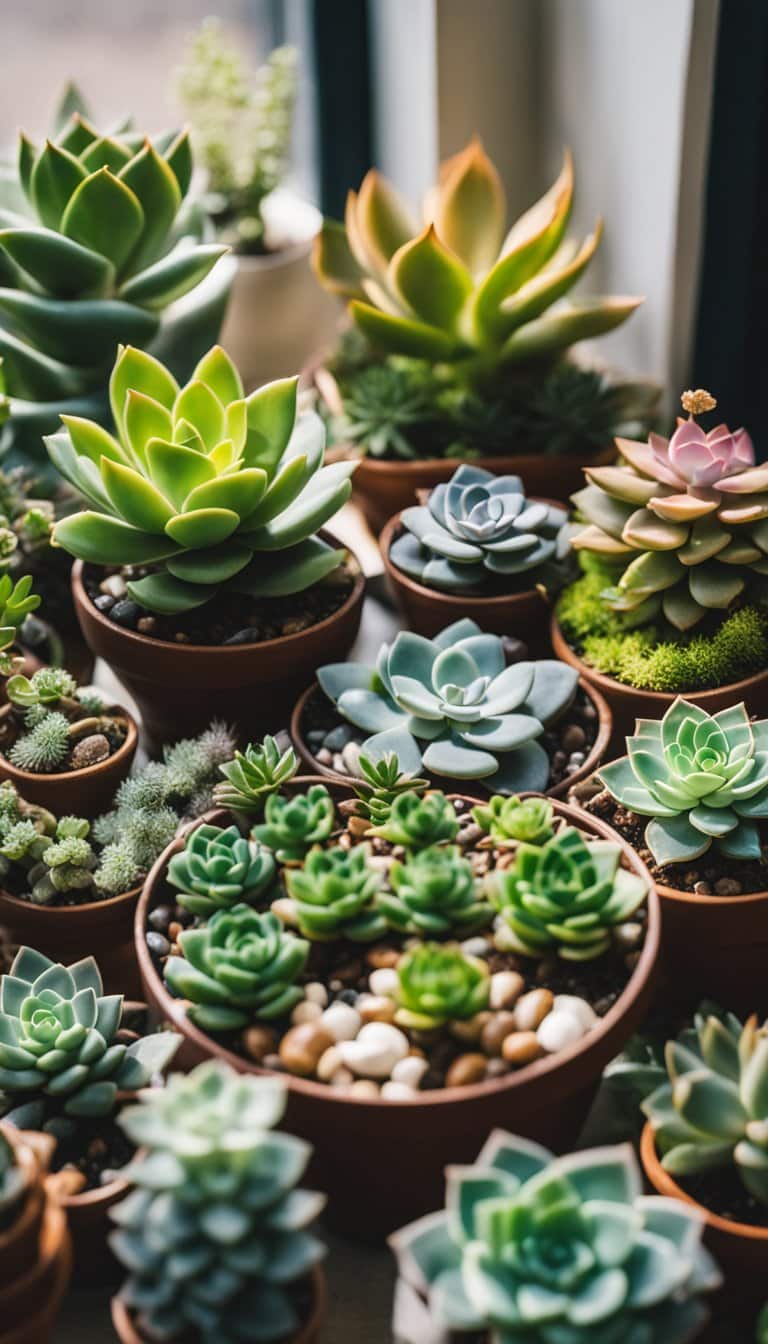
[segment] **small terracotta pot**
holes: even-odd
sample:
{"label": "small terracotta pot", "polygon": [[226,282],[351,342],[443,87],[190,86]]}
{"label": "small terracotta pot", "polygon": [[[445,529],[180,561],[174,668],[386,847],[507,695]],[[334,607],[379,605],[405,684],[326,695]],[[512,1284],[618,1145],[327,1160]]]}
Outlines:
{"label": "small terracotta pot", "polygon": [[[121,627],[100,613],[90,600],[84,586],[82,561],[73,565],[72,584],[77,613],[86,641],[97,656],[103,657],[138,704],[144,742],[150,754],[158,754],[164,744],[199,734],[217,717],[235,725],[244,743],[281,727],[297,696],[307,686],[320,662],[344,660],[357,635],[362,611],[364,579],[358,571],[350,595],[335,613],[304,631],[255,644],[208,646],[165,642]],[[324,539],[334,541],[327,533],[321,533]]]}
{"label": "small terracotta pot", "polygon": [[[312,1272],[312,1301],[307,1319],[290,1339],[285,1339],[285,1344],[316,1344],[327,1313],[327,1286],[325,1276],[321,1268],[317,1267]],[[111,1302],[112,1323],[121,1344],[151,1344],[147,1336],[139,1332],[135,1324],[135,1318],[120,1296],[114,1296]],[[185,1335],[184,1344],[191,1344]]]}
{"label": "small terracotta pot", "polygon": [[[573,773],[545,793],[552,798],[564,798],[572,788],[596,770],[606,751],[612,735],[612,718],[610,708],[598,690],[586,680],[581,679],[579,685],[596,709],[598,720],[597,733],[592,747],[583,764]],[[291,717],[290,732],[293,743],[301,759],[311,773],[335,780],[349,787],[349,780],[332,769],[318,762],[306,740],[303,727],[305,711],[311,696],[324,694],[318,683],[314,682],[297,701]],[[432,786],[448,792],[455,792],[460,781],[429,775]],[[484,797],[487,792],[483,787],[482,778],[465,783],[479,786]]]}
{"label": "small terracotta pot", "polygon": [[[542,1058],[511,1075],[471,1085],[421,1092],[414,1100],[392,1101],[354,1097],[314,1081],[281,1073],[289,1094],[284,1128],[307,1139],[315,1149],[309,1182],[329,1194],[328,1218],[370,1242],[440,1205],[446,1164],[472,1161],[492,1128],[500,1126],[565,1152],[575,1140],[598,1087],[601,1072],[643,1020],[653,989],[658,956],[660,919],[658,901],[646,869],[628,845],[620,841],[627,865],[649,884],[648,919],[645,942],[637,964],[618,1000],[586,1038],[554,1056]],[[240,1072],[257,1074],[264,1071],[222,1046],[188,1020],[182,1002],[170,994],[156,971],[145,941],[147,916],[163,894],[168,863],[185,842],[180,837],[165,851],[149,875],[136,911],[135,936],[146,1001],[185,1038],[175,1062],[186,1069],[212,1057],[223,1060]],[[601,838],[618,839],[602,822],[555,802],[556,814]],[[293,792],[319,782],[315,775],[291,781]],[[205,819],[216,824],[228,824],[232,815],[219,810]],[[336,800],[351,797],[350,788],[329,784]]]}
{"label": "small terracotta pot", "polygon": [[46,1205],[46,1195],[43,1183],[43,1171],[39,1157],[24,1140],[24,1134],[10,1125],[0,1125],[0,1132],[13,1148],[16,1162],[24,1176],[24,1192],[18,1205],[14,1222],[5,1230],[0,1232],[0,1275],[10,1282],[25,1273],[37,1258],[40,1233]]}
{"label": "small terracotta pot", "polygon": [[18,734],[14,719],[14,707],[9,704],[0,708],[0,737],[4,749],[0,754],[0,779],[12,781],[22,799],[48,809],[58,818],[69,815],[91,818],[109,810],[118,787],[129,774],[138,743],[138,730],[134,718],[120,706],[113,716],[124,721],[127,732],[122,743],[106,760],[80,769],[47,774],[24,770],[14,765],[4,753],[12,746]]}
{"label": "small terracotta pot", "polygon": [[45,1141],[45,1136],[29,1136],[6,1125],[2,1131],[13,1147],[26,1178],[27,1192],[19,1215],[11,1227],[0,1235],[0,1344],[48,1344],[53,1326],[71,1271],[71,1246],[65,1214],[54,1196],[56,1178],[46,1177],[47,1163],[32,1141]]}
{"label": "small terracotta pot", "polygon": [[72,906],[38,905],[0,889],[0,924],[5,929],[12,944],[30,946],[55,960],[68,964],[92,954],[98,962],[106,993],[123,993],[132,997],[140,994],[140,984],[133,946],[132,931],[133,913],[140,894],[140,888],[113,897]]}

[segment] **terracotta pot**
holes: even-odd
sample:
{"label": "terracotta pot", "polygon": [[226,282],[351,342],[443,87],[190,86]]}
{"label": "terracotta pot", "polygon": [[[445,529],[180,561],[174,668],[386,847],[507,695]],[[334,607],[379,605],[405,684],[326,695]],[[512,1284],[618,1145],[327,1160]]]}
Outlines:
{"label": "terracotta pot", "polygon": [[12,781],[22,799],[48,809],[58,818],[69,815],[92,818],[108,810],[119,786],[129,774],[138,743],[138,730],[134,718],[120,706],[114,716],[124,721],[126,728],[125,740],[106,760],[81,769],[45,774],[24,770],[14,765],[5,754],[16,740],[18,729],[14,719],[14,707],[9,704],[0,708],[0,739],[4,747],[0,754],[0,779]]}
{"label": "terracotta pot", "polygon": [[[612,718],[610,708],[598,690],[585,680],[580,679],[580,688],[588,697],[597,711],[598,726],[594,743],[584,762],[575,772],[547,791],[547,796],[554,798],[564,798],[573,787],[596,770],[606,751],[612,735]],[[314,682],[297,701],[291,717],[290,734],[297,752],[309,771],[337,781],[349,787],[349,779],[317,761],[304,736],[303,723],[307,705],[312,695],[324,695],[318,683]],[[433,787],[454,793],[460,781],[432,775],[430,781]],[[482,779],[465,782],[481,787],[481,794],[486,795]]]}
{"label": "terracotta pot", "polygon": [[106,993],[123,993],[131,997],[140,994],[140,980],[133,947],[132,930],[133,913],[141,891],[137,889],[107,899],[69,906],[48,906],[34,904],[0,889],[0,924],[5,929],[12,944],[30,946],[55,960],[68,964],[92,954],[98,962]]}
{"label": "terracotta pot", "polygon": [[54,1195],[56,1178],[46,1177],[47,1158],[39,1141],[46,1142],[45,1136],[31,1136],[5,1125],[3,1132],[13,1146],[26,1177],[27,1191],[21,1212],[12,1226],[0,1235],[0,1344],[48,1344],[53,1326],[71,1271],[71,1247],[65,1215]]}
{"label": "terracotta pot", "polygon": [[[312,1298],[309,1315],[296,1334],[285,1340],[285,1344],[316,1344],[327,1313],[327,1286],[324,1273],[321,1268],[315,1268],[312,1273]],[[151,1344],[147,1336],[137,1329],[134,1316],[119,1296],[114,1296],[111,1303],[112,1324],[121,1344]],[[190,1344],[187,1335],[183,1344]]]}
{"label": "terracotta pot", "polygon": [[[622,683],[593,669],[577,655],[564,636],[554,613],[551,619],[551,642],[556,656],[578,670],[581,676],[600,691],[611,708],[614,724],[612,745],[617,753],[624,753],[624,738],[633,731],[636,719],[643,717],[660,719],[677,695],[671,693],[642,690]],[[685,698],[711,713],[744,701],[750,713],[760,715],[768,714],[768,669],[726,686],[702,691],[685,692]]]}
{"label": "terracotta pot", "polygon": [[[308,1182],[329,1193],[328,1219],[370,1241],[441,1205],[445,1164],[473,1161],[491,1129],[500,1125],[563,1152],[574,1142],[596,1092],[602,1071],[642,1021],[653,990],[659,944],[660,909],[646,870],[631,848],[621,843],[628,866],[650,883],[646,940],[636,968],[615,1004],[587,1037],[553,1057],[539,1059],[514,1074],[468,1086],[421,1093],[415,1100],[391,1101],[353,1097],[316,1082],[284,1074],[289,1096],[284,1127],[310,1141],[316,1150]],[[185,1038],[175,1062],[185,1069],[212,1057],[223,1059],[240,1072],[261,1073],[255,1065],[217,1043],[188,1020],[182,1002],[171,995],[156,971],[145,941],[147,915],[161,897],[168,863],[184,842],[178,838],[156,863],[146,883],[135,916],[136,946],[147,1002]],[[616,838],[606,825],[556,802],[556,813],[596,836]],[[316,775],[291,781],[293,791],[318,782]],[[217,811],[206,819],[227,825],[231,814]],[[350,789],[330,784],[336,799],[349,798]]]}
{"label": "terracotta pot", "polygon": [[97,610],[84,590],[82,562],[75,563],[72,578],[74,599],[84,636],[96,655],[104,658],[139,706],[144,743],[151,754],[158,754],[164,744],[201,733],[216,716],[235,724],[244,743],[283,726],[297,695],[306,687],[318,665],[325,660],[344,660],[358,633],[365,581],[358,571],[350,594],[337,612],[304,631],[255,644],[212,646],[173,643],[153,639],[113,623]]}

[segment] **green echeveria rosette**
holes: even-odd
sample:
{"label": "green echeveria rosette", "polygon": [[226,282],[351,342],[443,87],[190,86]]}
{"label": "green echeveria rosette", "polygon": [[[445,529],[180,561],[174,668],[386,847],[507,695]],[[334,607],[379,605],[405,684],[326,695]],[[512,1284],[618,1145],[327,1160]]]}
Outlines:
{"label": "green echeveria rosette", "polygon": [[300,862],[312,847],[327,840],[337,825],[335,806],[328,789],[323,785],[312,785],[306,791],[289,798],[275,793],[266,800],[264,823],[254,827],[252,831],[253,838],[274,851],[279,862]]}
{"label": "green echeveria rosette", "polygon": [[478,805],[472,809],[473,820],[498,844],[505,844],[510,841],[523,841],[533,844],[542,844],[553,836],[553,810],[551,802],[545,798],[531,798],[521,799],[517,796],[505,797],[497,795],[489,799],[487,805]]}
{"label": "green echeveria rosette", "polygon": [[243,837],[235,825],[225,828],[203,823],[189,835],[181,852],[173,856],[168,867],[168,881],[180,891],[177,900],[181,906],[196,915],[205,917],[222,908],[229,908],[241,902],[252,903],[265,893],[275,878],[276,866],[273,855],[256,842]]}
{"label": "green echeveria rosette", "polygon": [[415,852],[444,843],[452,842],[458,834],[459,824],[453,803],[440,791],[432,791],[424,796],[409,790],[395,798],[392,802],[385,822],[371,829],[369,834],[386,840],[395,845],[400,845],[410,852]]}
{"label": "green echeveria rosette", "polygon": [[491,905],[478,897],[478,884],[469,861],[462,857],[458,846],[430,846],[417,852],[404,863],[394,861],[389,870],[390,891],[381,891],[375,902],[391,928],[400,932],[432,938],[467,935],[490,924],[494,913]]}
{"label": "green echeveria rosette", "polygon": [[310,851],[302,867],[285,869],[285,882],[292,902],[295,919],[301,934],[314,941],[330,941],[342,938],[355,942],[370,942],[383,935],[387,929],[386,921],[375,906],[374,900],[382,879],[380,872],[368,865],[369,847],[363,844],[348,848],[317,848]]}
{"label": "green echeveria rosette", "polygon": [[184,930],[177,939],[183,956],[169,956],[164,966],[165,981],[175,995],[190,1001],[186,1011],[190,1019],[204,1030],[215,1031],[235,1030],[255,1020],[271,1020],[285,1016],[303,998],[303,992],[295,983],[307,961],[310,944],[283,929],[278,918],[271,912],[258,913],[246,905],[236,905],[230,910],[220,910],[202,927]]}
{"label": "green echeveria rosette", "polygon": [[570,551],[566,509],[540,501],[527,501],[519,476],[498,476],[480,468],[464,464],[459,466],[448,483],[439,484],[431,491],[426,504],[405,509],[399,517],[403,531],[390,545],[390,558],[394,565],[410,578],[430,588],[456,593],[477,591],[490,587],[495,591],[516,592],[542,585],[549,588],[564,580],[563,563]]}
{"label": "green echeveria rosette", "polygon": [[644,1196],[638,1164],[630,1145],[598,1148],[556,1158],[540,1145],[496,1130],[473,1165],[448,1167],[446,1208],[405,1227],[390,1238],[400,1269],[394,1331],[405,1344],[416,1344],[428,1337],[476,1332],[498,1344],[683,1344],[697,1337],[708,1316],[702,1297],[723,1282],[716,1264],[702,1244],[702,1224],[694,1209],[677,1200]]}
{"label": "green echeveria rosette", "polygon": [[393,752],[385,753],[379,760],[372,760],[361,751],[358,761],[361,778],[351,780],[357,797],[354,813],[370,821],[374,827],[382,825],[389,819],[393,803],[404,793],[422,794],[428,787],[428,781],[402,769],[398,756]]}
{"label": "green echeveria rosette", "polygon": [[245,815],[261,815],[268,797],[288,783],[298,769],[298,760],[291,745],[282,753],[274,737],[267,735],[259,745],[247,745],[245,752],[236,751],[233,760],[223,764],[218,768],[225,779],[214,787],[214,801],[219,806],[230,808]]}
{"label": "green echeveria rosette", "polygon": [[488,1003],[490,975],[485,961],[465,955],[457,944],[421,943],[404,954],[397,965],[398,983],[395,995],[397,1006],[395,1021],[399,1024],[415,1030],[431,1030],[452,1021],[463,1021],[485,1009]]}
{"label": "green echeveria rosette", "polygon": [[756,823],[768,817],[768,720],[751,721],[743,703],[710,715],[700,707],[678,697],[660,720],[638,720],[635,734],[627,738],[628,755],[600,769],[599,777],[613,798],[630,811],[653,818],[646,827],[645,839],[657,865],[688,863],[706,853],[713,844],[726,859],[759,860],[761,855],[760,832]]}
{"label": "green echeveria rosette", "polygon": [[612,927],[630,918],[647,897],[648,887],[640,876],[622,867],[620,844],[606,840],[591,840],[588,844],[577,829],[565,827],[541,846],[519,843],[513,867],[489,874],[487,890],[519,952],[538,957],[553,949],[566,960],[590,960],[604,953],[610,946]]}

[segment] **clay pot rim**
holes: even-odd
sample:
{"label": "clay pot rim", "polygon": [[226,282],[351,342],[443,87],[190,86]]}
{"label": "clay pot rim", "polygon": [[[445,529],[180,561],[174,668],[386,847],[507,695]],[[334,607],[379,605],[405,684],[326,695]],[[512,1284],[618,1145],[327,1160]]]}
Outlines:
{"label": "clay pot rim", "polygon": [[73,905],[46,905],[24,900],[0,887],[0,910],[6,902],[16,909],[24,911],[25,915],[31,913],[33,919],[39,915],[41,919],[54,914],[72,919],[73,923],[75,917],[88,918],[94,911],[113,910],[121,904],[138,900],[141,893],[141,886],[137,886],[126,892],[99,900]]}
{"label": "clay pot rim", "polygon": [[[584,677],[580,676],[578,685],[596,709],[598,718],[596,736],[589,753],[581,766],[546,793],[547,797],[554,800],[563,800],[572,788],[581,783],[596,769],[609,744],[613,729],[613,718],[611,709],[601,692]],[[317,761],[304,738],[302,722],[307,703],[316,690],[323,691],[318,681],[314,681],[299,697],[292,713],[288,731],[301,759],[312,774],[320,775],[349,787],[349,779]]]}
{"label": "clay pot rim", "polygon": [[[312,1101],[363,1107],[398,1106],[413,1110],[438,1108],[442,1105],[474,1100],[524,1087],[529,1082],[550,1076],[560,1067],[589,1052],[609,1034],[650,980],[659,955],[661,934],[661,910],[654,884],[645,866],[630,846],[600,819],[590,817],[557,799],[552,799],[557,815],[601,838],[619,841],[623,856],[631,869],[648,884],[646,935],[640,957],[614,1004],[594,1028],[578,1042],[553,1055],[535,1060],[514,1073],[461,1087],[448,1087],[420,1094],[412,1099],[389,1099],[352,1097],[318,1082],[288,1074],[278,1075],[285,1081],[288,1093],[295,1092]],[[171,995],[155,969],[145,938],[146,919],[152,897],[163,878],[170,859],[183,845],[184,837],[177,837],[155,863],[146,880],[135,914],[134,924],[136,952],[143,983],[152,987],[152,997],[160,1006],[162,1016],[209,1057],[223,1060],[241,1073],[269,1074],[220,1044],[189,1021],[178,1000]],[[329,787],[338,801],[340,795],[350,796],[352,790],[338,779],[332,780],[315,775],[293,777],[291,787],[322,783]],[[197,825],[206,821],[217,825],[231,815],[227,809],[218,809],[199,819]],[[476,804],[480,800],[464,795],[453,794]]]}
{"label": "clay pot rim", "polygon": [[[64,781],[70,779],[78,781],[89,780],[109,769],[113,769],[127,755],[134,756],[138,742],[138,726],[132,714],[119,704],[113,708],[119,712],[106,711],[109,717],[125,720],[127,730],[125,738],[118,748],[103,761],[76,769],[49,773],[28,771],[14,765],[4,753],[0,752],[2,767],[6,777],[16,784],[22,796],[24,783],[34,787],[36,782]],[[11,717],[15,706],[9,703],[0,707],[0,728],[6,719]]]}
{"label": "clay pot rim", "polygon": [[657,1153],[655,1135],[651,1122],[647,1120],[643,1128],[640,1143],[640,1151],[643,1168],[648,1179],[656,1191],[661,1195],[673,1197],[696,1209],[700,1214],[704,1223],[721,1233],[754,1241],[768,1242],[768,1224],[764,1227],[732,1221],[712,1212],[705,1206],[689,1195],[662,1166]]}

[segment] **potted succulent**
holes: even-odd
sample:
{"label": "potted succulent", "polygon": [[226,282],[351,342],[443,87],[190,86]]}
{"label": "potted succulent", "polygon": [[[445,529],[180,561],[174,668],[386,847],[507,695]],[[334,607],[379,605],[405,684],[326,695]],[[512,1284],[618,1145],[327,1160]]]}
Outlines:
{"label": "potted succulent", "polygon": [[107,1208],[124,1194],[127,1184],[115,1169],[123,1165],[133,1152],[114,1123],[122,1102],[160,1076],[181,1042],[173,1031],[139,1036],[130,1024],[140,1013],[125,1011],[122,995],[104,995],[98,965],[92,956],[66,967],[27,947],[19,949],[8,975],[0,976],[0,1109],[7,1124],[52,1135],[57,1141],[56,1164],[76,1176],[62,1201],[73,1235],[80,1274],[91,1272],[104,1245]]}
{"label": "potted succulent", "polygon": [[64,1182],[47,1174],[56,1142],[50,1135],[20,1131],[7,1124],[0,1124],[0,1341],[4,1344],[50,1344],[54,1323],[70,1277],[72,1254],[66,1217],[57,1198]]}
{"label": "potted succulent", "polygon": [[522,634],[530,647],[547,649],[546,596],[565,582],[570,545],[566,509],[545,500],[527,499],[519,476],[497,476],[472,465],[460,465],[447,483],[439,484],[424,496],[424,502],[403,510],[388,522],[381,536],[381,556],[396,599],[410,629],[430,637],[461,617],[472,617],[483,630],[502,635]]}
{"label": "potted succulent", "polygon": [[[494,794],[541,790],[557,797],[594,768],[610,738],[611,722],[607,707],[570,667],[551,659],[507,663],[507,650],[501,637],[484,631],[471,619],[462,619],[445,628],[432,640],[408,631],[398,633],[392,645],[382,644],[375,667],[353,662],[329,664],[318,668],[318,682],[298,702],[290,725],[294,741],[308,767],[320,773],[355,774],[359,747],[376,760],[393,751],[406,771],[426,774],[442,787],[471,786]],[[323,763],[333,749],[332,769]]]}
{"label": "potted succulent", "polygon": [[21,636],[32,614],[40,605],[41,597],[32,591],[32,576],[26,575],[14,581],[8,573],[0,575],[0,688],[0,704],[4,698],[6,679],[15,673],[26,672],[32,675],[40,666],[39,660],[22,645]]}
{"label": "potted succulent", "polygon": [[324,1196],[296,1187],[312,1151],[306,1143],[274,1129],[285,1109],[285,1090],[279,1079],[244,1078],[216,1061],[199,1066],[190,1076],[173,1075],[163,1090],[141,1096],[141,1104],[124,1108],[119,1122],[132,1144],[141,1149],[124,1173],[133,1187],[127,1198],[110,1211],[117,1228],[110,1237],[111,1247],[130,1277],[112,1303],[112,1321],[122,1344],[204,1344],[216,1340],[247,1341],[257,1336],[267,1344],[315,1344],[325,1312],[326,1289],[320,1265],[326,1247],[307,1229],[324,1207]]}
{"label": "potted succulent", "polygon": [[298,52],[288,46],[274,49],[260,68],[251,70],[234,33],[228,33],[216,18],[208,18],[191,37],[175,85],[189,125],[193,148],[206,177],[203,204],[212,219],[219,238],[234,249],[235,272],[221,339],[249,388],[303,366],[314,345],[333,339],[339,307],[316,283],[310,267],[311,246],[323,222],[316,208],[284,185],[290,156],[297,85]]}
{"label": "potted succulent", "polygon": [[557,1158],[541,1146],[496,1129],[472,1165],[447,1167],[445,1208],[401,1229],[389,1239],[398,1264],[393,1330],[400,1344],[446,1344],[463,1339],[490,1344],[521,1338],[539,1344],[568,1340],[569,1344],[594,1344],[603,1340],[653,1340],[653,1344],[684,1344],[698,1338],[708,1316],[704,1297],[723,1282],[715,1262],[701,1243],[700,1218],[671,1200],[644,1197],[639,1167],[630,1145],[591,1149]]}
{"label": "potted succulent", "polygon": [[[249,724],[275,718],[309,682],[322,653],[344,657],[357,634],[364,584],[354,558],[316,534],[349,496],[353,462],[323,467],[324,431],[317,415],[297,412],[297,379],[274,381],[245,398],[239,374],[221,347],[214,347],[199,363],[191,380],[181,389],[167,369],[143,351],[121,348],[111,379],[110,392],[118,438],[84,418],[65,416],[65,431],[47,440],[51,461],[93,507],[58,521],[53,540],[79,559],[73,570],[74,597],[83,632],[93,652],[105,658],[138,703],[148,745],[156,751],[161,743],[200,730],[219,712],[246,734]],[[269,686],[268,709],[256,688]]]}
{"label": "potted succulent", "polygon": [[332,420],[335,438],[364,457],[354,485],[375,533],[395,513],[409,505],[417,488],[429,488],[450,477],[456,458],[473,458],[483,467],[520,475],[530,495],[567,497],[580,478],[577,466],[585,460],[612,460],[611,441],[622,425],[647,426],[658,394],[653,388],[616,383],[567,359],[569,346],[608,331],[625,321],[641,300],[628,298],[581,300],[553,310],[552,305],[572,288],[587,267],[601,239],[600,223],[580,246],[565,240],[573,193],[573,170],[569,154],[552,189],[506,232],[504,190],[496,170],[475,138],[464,151],[447,160],[426,202],[422,230],[392,186],[374,169],[366,175],[358,193],[350,192],[344,225],[328,219],[315,246],[314,267],[323,286],[347,299],[357,340],[343,345],[329,368],[315,365],[309,372]]}
{"label": "potted succulent", "polygon": [[768,511],[768,472],[755,464],[754,445],[744,429],[732,433],[722,424],[706,433],[694,417],[714,409],[716,400],[703,390],[684,393],[681,404],[688,413],[669,440],[653,434],[647,443],[617,440],[624,464],[613,467],[586,467],[588,485],[572,498],[587,525],[572,537],[572,545],[587,558],[585,575],[560,595],[551,631],[555,653],[600,688],[613,710],[617,735],[630,731],[636,717],[659,717],[678,693],[711,712],[745,700],[757,711],[768,706],[768,618],[762,608],[768,563],[764,516]]}
{"label": "potted succulent", "polygon": [[2,189],[3,225],[0,235],[0,348],[12,414],[3,430],[3,446],[39,459],[40,435],[56,430],[61,412],[91,415],[103,424],[109,423],[108,378],[118,342],[151,349],[167,360],[178,377],[186,377],[217,335],[231,278],[225,266],[203,283],[226,247],[202,240],[205,225],[185,204],[192,174],[192,157],[187,132],[165,133],[153,141],[128,129],[102,133],[93,126],[77,89],[67,89],[51,136],[41,148],[21,133],[15,177],[9,173]]}
{"label": "potted succulent", "polygon": [[[522,1131],[559,1144],[573,1140],[605,1064],[641,1017],[651,991],[657,951],[657,907],[644,868],[601,822],[540,797],[522,802],[499,798],[472,812],[473,800],[406,788],[396,759],[372,768],[358,795],[312,776],[266,789],[268,766],[265,751],[252,750],[254,787],[246,777],[225,785],[233,811],[215,811],[170,846],[149,877],[136,913],[136,944],[146,996],[160,1016],[185,1036],[179,1059],[187,1067],[213,1056],[244,1072],[279,1071],[288,1083],[287,1127],[315,1144],[318,1178],[331,1197],[331,1217],[370,1239],[429,1207],[446,1161],[467,1159],[495,1119],[508,1115]],[[153,936],[162,919],[181,925],[169,954],[155,955]]]}

